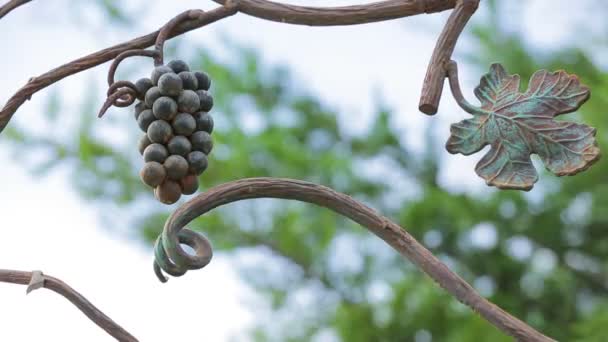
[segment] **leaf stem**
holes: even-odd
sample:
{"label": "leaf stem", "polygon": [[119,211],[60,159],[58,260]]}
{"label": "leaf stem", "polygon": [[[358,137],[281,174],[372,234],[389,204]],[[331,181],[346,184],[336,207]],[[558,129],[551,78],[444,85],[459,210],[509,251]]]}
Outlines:
{"label": "leaf stem", "polygon": [[461,89],[459,80],[457,63],[451,59],[447,66],[447,75],[449,82],[450,88],[454,98],[460,107],[465,111],[473,115],[489,115],[490,113],[478,107],[473,105],[465,99]]}

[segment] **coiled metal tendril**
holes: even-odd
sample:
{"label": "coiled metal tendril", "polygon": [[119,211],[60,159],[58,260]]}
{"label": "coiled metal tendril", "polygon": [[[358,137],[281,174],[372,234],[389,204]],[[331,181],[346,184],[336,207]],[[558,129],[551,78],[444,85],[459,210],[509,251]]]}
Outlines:
{"label": "coiled metal tendril", "polygon": [[163,65],[164,61],[164,43],[171,35],[176,27],[180,24],[185,21],[196,19],[205,13],[203,10],[188,10],[175,17],[165,24],[160,30],[155,43],[154,50],[135,49],[126,51],[118,55],[112,63],[108,72],[108,87],[107,97],[98,114],[98,117],[102,117],[111,106],[122,107],[127,107],[134,103],[137,99],[143,100],[145,94],[139,94],[136,87],[132,82],[126,81],[115,81],[115,73],[120,63],[126,58],[136,56],[150,57],[154,59],[154,65],[157,66]]}
{"label": "coiled metal tendril", "polygon": [[[192,270],[200,269],[206,266],[211,261],[213,254],[212,246],[207,238],[202,234],[187,228],[183,228],[176,233],[165,233],[169,230],[165,230],[157,239],[154,248],[155,258],[154,267],[154,271],[159,280],[164,283],[168,281],[167,277],[163,275],[162,270],[171,276],[178,277],[184,275],[187,271]],[[181,244],[186,244],[194,250],[195,254],[193,256],[182,249]]]}
{"label": "coiled metal tendril", "polygon": [[[205,236],[185,227],[189,222],[217,207],[230,203],[246,199],[261,198],[277,198],[301,201],[328,208],[355,221],[375,232],[382,231],[386,224],[386,220],[372,209],[344,194],[339,193],[329,188],[315,184],[292,179],[266,178],[248,178],[222,184],[214,187],[198,195],[182,205],[167,219],[162,233],[158,238],[155,245],[155,255],[154,270],[160,281],[164,282],[168,280],[162,272],[177,277],[184,275],[188,270],[200,269],[207,265],[211,260],[213,253],[211,244]],[[189,254],[183,249],[182,244],[188,245],[194,250],[194,254]]]}
{"label": "coiled metal tendril", "polygon": [[111,106],[122,107],[127,107],[134,103],[137,98],[143,99],[145,94],[139,94],[136,87],[132,82],[123,80],[119,81],[115,81],[115,74],[119,65],[126,57],[139,56],[155,58],[160,54],[156,51],[150,50],[135,49],[126,51],[118,55],[111,64],[108,74],[108,86],[107,97],[98,114],[98,117],[102,117]]}
{"label": "coiled metal tendril", "polygon": [[[275,198],[300,201],[317,205],[331,210],[338,214],[348,218],[366,228],[408,259],[435,281],[445,290],[504,332],[522,341],[553,341],[485,299],[468,283],[451,270],[403,228],[364,204],[347,195],[321,185],[293,179],[267,178],[247,178],[218,185],[198,195],[180,206],[168,219],[161,234],[156,243],[154,269],[159,279],[164,282],[168,281],[161,271],[174,276],[181,276],[189,270],[202,268],[210,262],[212,255],[211,244],[204,236],[185,227],[191,221],[217,207],[241,200],[257,198]],[[194,249],[195,255],[188,254],[180,244],[186,244]]]}

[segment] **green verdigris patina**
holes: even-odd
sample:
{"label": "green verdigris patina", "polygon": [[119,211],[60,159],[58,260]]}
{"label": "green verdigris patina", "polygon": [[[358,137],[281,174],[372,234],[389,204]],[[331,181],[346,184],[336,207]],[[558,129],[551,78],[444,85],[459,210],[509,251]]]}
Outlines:
{"label": "green verdigris patina", "polygon": [[530,190],[539,178],[530,158],[531,153],[539,155],[547,169],[559,176],[575,174],[586,169],[599,159],[600,152],[595,139],[596,129],[583,124],[554,120],[555,116],[576,111],[590,96],[590,90],[581,84],[577,77],[561,71],[551,73],[545,70],[537,71],[531,78],[528,90],[524,93],[519,93],[520,81],[519,75],[509,75],[500,64],[493,64],[488,74],[484,75],[475,91],[475,95],[481,101],[481,108],[471,107],[466,109],[475,117],[451,125],[451,135],[446,145],[447,150],[453,154],[459,153],[469,155],[477,152],[487,145],[491,146],[490,150],[478,163],[476,167],[477,174],[486,180],[487,184],[503,189]]}

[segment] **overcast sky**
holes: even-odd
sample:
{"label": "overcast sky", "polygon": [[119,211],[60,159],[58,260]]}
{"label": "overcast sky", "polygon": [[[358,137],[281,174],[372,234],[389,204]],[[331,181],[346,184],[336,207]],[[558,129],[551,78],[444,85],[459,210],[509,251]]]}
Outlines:
{"label": "overcast sky", "polygon": [[[85,204],[69,185],[65,173],[56,172],[45,178],[33,178],[13,157],[0,136],[1,191],[0,268],[24,270],[39,270],[62,279],[86,296],[101,309],[142,341],[227,341],[228,337],[244,329],[254,319],[243,300],[248,290],[230,269],[228,260],[217,256],[204,271],[191,272],[185,277],[160,285],[151,270],[152,252],[126,240],[118,240],[102,228],[95,206]],[[185,41],[203,41],[213,47],[219,46],[222,35],[259,48],[266,60],[289,65],[302,80],[328,103],[339,109],[345,125],[354,130],[365,128],[372,108],[372,95],[377,89],[400,116],[394,122],[401,129],[410,128],[405,138],[412,145],[420,144],[422,130],[411,129],[425,124],[432,119],[417,112],[418,98],[427,63],[440,28],[448,13],[354,27],[328,28],[310,28],[266,22],[238,15],[204,29],[188,34]],[[0,39],[2,43],[0,97],[2,103],[31,77],[78,57],[156,29],[170,18],[183,10],[203,5],[211,9],[210,1],[155,1],[134,30],[101,29],[105,20],[92,8],[85,5],[77,11],[78,21],[67,10],[75,1],[57,0],[53,1],[35,1],[18,9],[0,21]],[[112,340],[63,298],[47,290],[39,290],[25,297],[25,286],[0,284],[0,329],[4,341],[105,341]],[[525,13],[510,13],[521,19],[521,27],[528,30],[530,42],[542,47],[570,38],[573,32],[568,29],[581,16],[571,9],[572,1],[531,0]],[[55,86],[65,94],[68,102],[78,103],[88,80],[99,79],[99,88],[104,89],[107,64],[63,81]],[[445,91],[439,115],[432,118],[447,135],[449,124],[466,116],[455,107],[449,93]],[[21,123],[34,122],[41,114],[46,90],[37,94],[17,112],[16,119]],[[446,162],[471,176],[476,159],[449,155],[445,153]],[[467,98],[480,75],[470,73],[465,69],[463,76]],[[458,171],[443,175],[444,182],[458,188],[463,180]],[[324,1],[315,3],[346,5],[373,1]]]}

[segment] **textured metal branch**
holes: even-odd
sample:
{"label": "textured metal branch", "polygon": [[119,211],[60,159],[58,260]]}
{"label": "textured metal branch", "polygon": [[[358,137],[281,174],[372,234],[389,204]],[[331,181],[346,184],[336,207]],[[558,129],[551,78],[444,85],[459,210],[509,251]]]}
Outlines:
{"label": "textured metal branch", "polygon": [[450,16],[438,40],[432,55],[427,71],[423,85],[419,106],[419,110],[424,113],[430,115],[436,114],[443,89],[444,80],[447,75],[447,67],[449,63],[457,41],[465,26],[478,7],[480,0],[458,0],[456,6]]}
{"label": "textured metal branch", "polygon": [[188,10],[178,15],[173,18],[161,28],[157,37],[154,48],[156,53],[155,62],[155,66],[163,65],[164,61],[164,43],[175,29],[177,27],[181,24],[187,21],[195,19],[199,17],[204,16],[205,12],[201,10]]}
{"label": "textured metal branch", "polygon": [[[110,47],[80,58],[49,71],[39,76],[33,78],[13,95],[4,106],[0,112],[0,133],[2,132],[18,108],[35,93],[69,76],[91,68],[111,60],[123,52],[135,49],[142,49],[151,46],[155,43],[159,30],[143,36],[139,37],[127,42]],[[207,12],[195,20],[188,21],[178,26],[169,37],[174,37],[201,27],[237,13],[236,8],[232,6],[225,6]]]}
{"label": "textured metal branch", "polygon": [[[0,269],[0,282],[24,285],[30,285],[27,290],[37,288],[41,285],[46,288],[64,297],[72,303],[92,321],[117,340],[123,342],[137,342],[137,339],[97,308],[83,296],[64,282],[56,278],[47,275],[43,275],[39,272],[30,272]],[[35,280],[36,275],[43,278]],[[32,285],[32,280],[37,282]]]}
{"label": "textured metal branch", "polygon": [[[178,208],[166,222],[162,235],[157,242],[157,246],[163,251],[161,256],[169,260],[159,260],[158,250],[157,259],[162,266],[169,263],[170,273],[184,273],[189,269],[201,268],[209,262],[212,253],[210,244],[202,235],[184,227],[191,221],[217,207],[240,200],[258,198],[277,198],[301,201],[327,208],[360,224],[382,239],[394,249],[412,262],[458,300],[471,308],[492,324],[507,334],[521,341],[554,341],[491,303],[481,296],[465,281],[452,271],[404,229],[370,208],[348,196],[323,186],[298,180],[270,178],[250,178],[223,184],[210,189],[206,192],[198,195]],[[192,240],[192,234],[199,235],[194,247],[196,254],[192,255],[183,250],[180,243],[191,244],[186,240]]]}
{"label": "textured metal branch", "polygon": [[[354,6],[318,8],[288,5],[262,0],[212,0],[224,6],[207,12],[195,19],[178,24],[168,38],[174,37],[240,12],[263,19],[296,24],[326,26],[360,24],[442,11],[452,8],[456,5],[456,0],[391,0],[364,5]],[[91,68],[111,60],[125,51],[136,49],[144,49],[155,44],[160,31],[156,31],[134,39],[99,51],[65,64],[36,77],[32,77],[29,82],[20,89],[9,99],[0,112],[0,133],[2,132],[18,108],[35,93],[69,76]]]}
{"label": "textured metal branch", "polygon": [[426,13],[439,12],[456,7],[456,0],[391,0],[362,5],[335,7],[315,7],[291,5],[264,0],[211,0],[222,5],[234,4],[239,12],[262,19],[284,23],[313,26],[323,26],[354,25],[389,20]]}
{"label": "textured metal branch", "polygon": [[4,5],[0,7],[0,19],[1,19],[6,15],[18,7],[23,5],[26,4],[32,0],[11,0]]}

